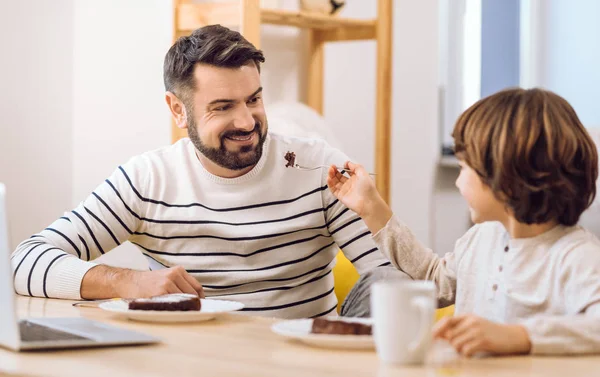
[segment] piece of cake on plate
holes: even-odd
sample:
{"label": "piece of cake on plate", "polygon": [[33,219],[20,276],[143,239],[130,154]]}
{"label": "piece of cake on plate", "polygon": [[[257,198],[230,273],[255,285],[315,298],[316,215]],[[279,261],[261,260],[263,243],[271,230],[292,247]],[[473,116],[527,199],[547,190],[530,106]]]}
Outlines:
{"label": "piece of cake on plate", "polygon": [[151,297],[152,298],[143,298],[131,300],[128,304],[130,310],[164,311],[199,311],[201,308],[201,302],[199,297],[191,294],[185,294],[169,294]]}
{"label": "piece of cake on plate", "polygon": [[352,322],[348,322],[337,320],[330,320],[323,318],[316,318],[313,320],[311,332],[315,334],[325,334],[348,335],[372,335],[372,327],[367,324]]}

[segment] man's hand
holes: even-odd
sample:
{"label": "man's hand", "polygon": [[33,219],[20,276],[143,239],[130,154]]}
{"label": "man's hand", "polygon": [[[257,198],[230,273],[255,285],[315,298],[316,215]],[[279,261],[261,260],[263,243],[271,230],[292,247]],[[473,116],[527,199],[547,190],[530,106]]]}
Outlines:
{"label": "man's hand", "polygon": [[177,293],[187,293],[197,295],[205,298],[203,289],[200,283],[193,277],[181,266],[178,266],[162,270],[152,271],[133,271],[129,270],[124,274],[120,284],[116,287],[117,289],[118,297],[129,298],[133,298],[150,297],[164,294]]}
{"label": "man's hand", "polygon": [[187,293],[197,295],[201,298],[205,297],[202,285],[181,266],[155,271],[139,271],[109,267],[100,265],[90,269],[84,277],[81,287],[81,297],[87,299],[99,299],[119,297],[124,298],[143,298],[172,293]]}
{"label": "man's hand", "polygon": [[531,349],[531,343],[528,334],[524,327],[517,325],[507,325],[495,323],[473,315],[461,315],[453,317],[446,317],[439,321],[434,328],[433,333],[433,337],[446,339],[456,350],[459,353],[466,357],[470,357],[479,352],[484,352],[501,355],[504,354],[522,354],[529,353]]}

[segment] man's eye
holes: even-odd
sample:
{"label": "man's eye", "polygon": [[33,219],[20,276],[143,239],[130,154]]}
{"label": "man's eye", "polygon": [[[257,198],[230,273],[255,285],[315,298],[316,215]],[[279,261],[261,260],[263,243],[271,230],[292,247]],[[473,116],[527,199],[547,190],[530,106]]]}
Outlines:
{"label": "man's eye", "polygon": [[213,110],[218,111],[220,112],[225,111],[231,108],[231,105],[226,105],[224,106],[218,107]]}
{"label": "man's eye", "polygon": [[257,103],[259,101],[260,97],[256,97],[252,98],[252,99],[248,101],[248,103],[253,104]]}

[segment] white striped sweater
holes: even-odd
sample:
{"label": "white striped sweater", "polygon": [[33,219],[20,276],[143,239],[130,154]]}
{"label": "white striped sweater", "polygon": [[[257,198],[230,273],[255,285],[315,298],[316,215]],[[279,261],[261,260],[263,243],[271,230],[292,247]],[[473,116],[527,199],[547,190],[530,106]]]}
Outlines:
{"label": "white striped sweater", "polygon": [[19,294],[44,297],[79,299],[82,277],[95,264],[91,261],[128,240],[138,247],[150,262],[151,269],[181,265],[204,286],[207,297],[235,300],[245,303],[245,311],[260,315],[289,318],[310,317],[335,313],[337,301],[334,293],[332,270],[340,247],[361,273],[390,262],[376,247],[363,221],[334,198],[326,186],[326,168],[309,172],[285,167],[284,155],[288,151],[296,152],[298,164],[309,166],[343,164],[348,157],[319,140],[298,139],[272,134],[267,137],[262,158],[252,171],[236,179],[226,179],[209,174],[197,158],[193,144],[186,138],[170,146],[135,157],[119,168],[75,209],[61,217],[44,230],[19,245],[12,257],[15,287]]}

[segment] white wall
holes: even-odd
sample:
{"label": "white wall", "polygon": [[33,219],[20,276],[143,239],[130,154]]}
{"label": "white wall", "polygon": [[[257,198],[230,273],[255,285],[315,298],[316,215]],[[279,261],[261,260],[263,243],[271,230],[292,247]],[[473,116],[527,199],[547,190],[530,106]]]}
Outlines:
{"label": "white wall", "polygon": [[0,98],[0,182],[7,184],[10,233],[12,246],[33,233],[44,228],[53,219],[57,218],[71,205],[72,177],[71,159],[72,87],[73,47],[72,38],[73,0],[22,0],[18,1],[0,1]]}
{"label": "white wall", "polygon": [[434,234],[432,226],[434,186],[437,172],[437,162],[439,155],[438,102],[438,1],[395,0],[394,27],[393,116],[393,165],[392,205],[395,213],[399,215],[423,242],[431,244]]}
{"label": "white wall", "polygon": [[[169,0],[77,0],[74,4],[73,57],[73,114],[72,185],[73,191],[70,206],[75,206],[119,166],[134,156],[170,143],[170,115],[164,101],[164,87],[162,79],[162,68],[164,55],[172,43],[172,6]],[[126,243],[99,261],[115,265],[131,265],[142,269],[147,264],[133,245]]]}
{"label": "white wall", "polygon": [[133,156],[170,143],[170,115],[164,101],[164,87],[162,79],[162,65],[165,54],[172,42],[172,8],[169,0],[77,0],[74,7],[73,102],[73,150],[72,154],[73,170],[73,193],[71,205],[75,205],[84,198],[118,166]]}
{"label": "white wall", "polygon": [[[371,41],[347,42],[330,43],[325,45],[324,60],[324,115],[348,156],[364,165],[370,171],[374,171],[375,153],[375,110],[376,70],[376,43]],[[346,5],[339,13],[339,17],[360,18],[376,18],[377,1],[346,1]]]}

